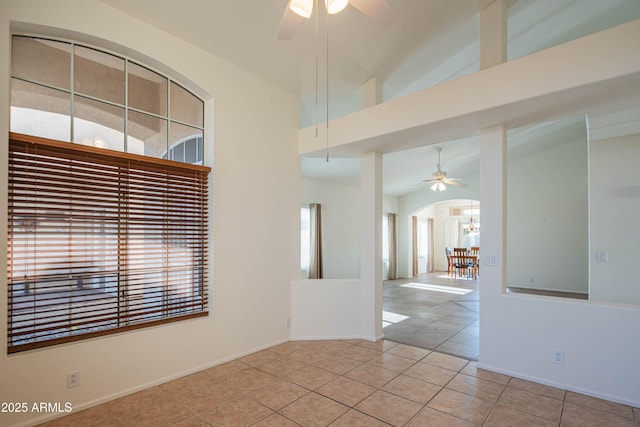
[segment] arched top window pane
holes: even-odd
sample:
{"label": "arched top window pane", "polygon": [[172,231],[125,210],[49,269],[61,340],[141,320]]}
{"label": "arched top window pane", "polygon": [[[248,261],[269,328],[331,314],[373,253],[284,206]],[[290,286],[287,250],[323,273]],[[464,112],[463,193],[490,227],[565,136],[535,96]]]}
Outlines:
{"label": "arched top window pane", "polygon": [[41,137],[49,138],[67,142],[71,141],[70,129],[71,105],[71,97],[69,92],[53,89],[40,85],[19,80],[14,78],[11,83],[11,131]]}
{"label": "arched top window pane", "polygon": [[171,84],[170,100],[171,118],[174,120],[200,127],[203,127],[203,117],[204,105],[202,101],[193,94],[182,87],[173,82]]}
{"label": "arched top window pane", "polygon": [[71,49],[72,44],[42,39],[36,39],[29,37],[14,36],[12,50],[12,76],[29,81],[40,83],[60,89],[70,89]]}
{"label": "arched top window pane", "polygon": [[80,96],[74,96],[74,138],[73,142],[118,151],[123,151],[124,145],[124,109],[120,107]]}
{"label": "arched top window pane", "polygon": [[75,45],[74,56],[74,91],[119,104],[124,104],[124,71],[125,63],[124,59],[93,49]]}
{"label": "arched top window pane", "polygon": [[167,78],[144,67],[130,62],[127,69],[128,99],[128,103],[130,107],[150,113],[165,116],[167,116],[167,90],[168,82]]}

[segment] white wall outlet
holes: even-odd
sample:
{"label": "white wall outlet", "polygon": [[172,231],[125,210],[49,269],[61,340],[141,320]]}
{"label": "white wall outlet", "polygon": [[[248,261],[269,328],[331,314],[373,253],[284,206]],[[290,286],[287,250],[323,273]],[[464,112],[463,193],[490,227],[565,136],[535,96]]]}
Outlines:
{"label": "white wall outlet", "polygon": [[71,371],[67,373],[67,388],[71,388],[79,386],[79,372],[80,371],[76,370],[75,371]]}
{"label": "white wall outlet", "polygon": [[291,318],[287,318],[286,321],[286,327],[289,328],[291,327]]}
{"label": "white wall outlet", "polygon": [[564,351],[560,349],[553,349],[552,359],[554,364],[560,365],[564,365],[565,357]]}

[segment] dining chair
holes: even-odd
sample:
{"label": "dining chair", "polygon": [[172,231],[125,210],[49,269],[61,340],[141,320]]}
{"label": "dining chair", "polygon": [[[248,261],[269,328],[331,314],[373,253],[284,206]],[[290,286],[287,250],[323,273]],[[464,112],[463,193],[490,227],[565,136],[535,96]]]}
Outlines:
{"label": "dining chair", "polygon": [[455,266],[452,257],[451,259],[452,253],[452,252],[451,248],[447,247],[445,247],[445,252],[447,260],[447,268],[448,276],[455,272],[454,271]]}
{"label": "dining chair", "polygon": [[455,248],[455,246],[453,250],[454,256],[454,278],[457,278],[458,273],[460,270],[464,271],[466,278],[470,278],[469,277],[470,272],[475,279],[474,261],[473,263],[474,257],[470,255],[468,249],[459,247]]}
{"label": "dining chair", "polygon": [[480,253],[479,255],[480,247],[478,246],[471,246],[469,250],[470,255],[471,255],[475,256],[474,263],[474,275],[477,277],[479,274],[479,267]]}

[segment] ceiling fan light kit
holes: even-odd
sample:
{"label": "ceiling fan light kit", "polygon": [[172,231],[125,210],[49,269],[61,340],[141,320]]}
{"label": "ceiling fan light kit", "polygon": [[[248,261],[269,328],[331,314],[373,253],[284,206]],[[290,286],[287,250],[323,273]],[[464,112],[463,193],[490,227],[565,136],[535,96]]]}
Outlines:
{"label": "ceiling fan light kit", "polygon": [[311,15],[313,10],[313,0],[290,0],[289,9],[298,15],[308,19]]}
{"label": "ceiling fan light kit", "polygon": [[434,183],[430,188],[431,190],[436,191],[442,191],[446,190],[446,186],[441,182],[436,182],[438,183]]}
{"label": "ceiling fan light kit", "polygon": [[348,0],[325,0],[325,4],[327,8],[327,10],[329,14],[335,14],[340,12],[349,4]]}
{"label": "ceiling fan light kit", "polygon": [[[293,12],[300,16],[304,18],[310,18],[313,11],[313,0],[290,0],[289,7]],[[349,0],[325,0],[325,5],[329,14],[335,14],[340,12],[349,4]]]}
{"label": "ceiling fan light kit", "polygon": [[463,183],[458,179],[454,178],[447,178],[447,173],[441,169],[440,152],[441,154],[442,148],[440,147],[435,147],[438,154],[438,158],[437,169],[433,174],[433,178],[429,180],[422,181],[431,185],[430,188],[433,191],[446,191],[446,184],[464,188],[468,186]]}

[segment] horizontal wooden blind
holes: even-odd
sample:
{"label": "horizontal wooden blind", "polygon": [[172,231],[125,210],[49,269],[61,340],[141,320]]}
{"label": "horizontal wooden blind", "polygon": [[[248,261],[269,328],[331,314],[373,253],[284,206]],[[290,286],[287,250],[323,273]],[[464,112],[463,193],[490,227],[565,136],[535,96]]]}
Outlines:
{"label": "horizontal wooden blind", "polygon": [[209,168],[11,133],[9,148],[8,251],[8,349],[10,353],[187,318],[207,315],[208,180]]}

